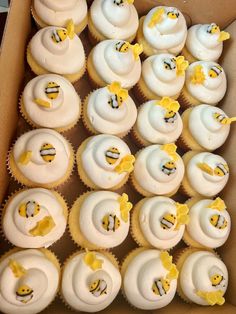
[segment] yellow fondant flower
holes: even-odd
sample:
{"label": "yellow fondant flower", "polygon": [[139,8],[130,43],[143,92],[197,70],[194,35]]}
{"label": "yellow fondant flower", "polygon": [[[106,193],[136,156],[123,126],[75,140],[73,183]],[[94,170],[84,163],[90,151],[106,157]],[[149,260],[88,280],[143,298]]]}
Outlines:
{"label": "yellow fondant flower", "polygon": [[124,172],[132,173],[130,172],[132,172],[134,168],[133,163],[134,165],[135,157],[132,155],[126,155],[126,156],[122,158],[121,162],[115,167],[115,171],[119,173],[120,174]]}
{"label": "yellow fondant flower", "polygon": [[143,52],[143,48],[142,44],[139,44],[137,43],[133,45],[131,44],[129,44],[129,48],[132,50],[135,60],[138,60],[139,59],[139,55]]}
{"label": "yellow fondant flower", "polygon": [[203,83],[205,79],[205,75],[203,71],[203,67],[200,65],[196,65],[193,70],[193,73],[191,77],[191,82],[194,84],[201,84]]}
{"label": "yellow fondant flower", "polygon": [[8,266],[10,267],[13,273],[16,278],[19,278],[26,274],[26,270],[21,264],[14,260],[10,259],[9,262]]}
{"label": "yellow fondant flower", "polygon": [[128,195],[125,193],[123,193],[118,199],[118,201],[120,204],[121,217],[124,222],[128,222],[129,214],[129,213],[133,206],[131,202],[128,201]]}
{"label": "yellow fondant flower", "polygon": [[48,108],[52,107],[51,106],[50,102],[44,100],[39,98],[36,98],[35,100],[34,98],[34,102],[38,105],[42,107]]}
{"label": "yellow fondant flower", "polygon": [[170,271],[172,267],[175,264],[172,264],[172,258],[173,260],[172,255],[171,257],[167,251],[161,251],[160,256],[160,258],[162,262],[163,267]]}
{"label": "yellow fondant flower", "polygon": [[19,159],[19,163],[24,164],[22,165],[27,165],[29,162],[32,156],[32,151],[27,151],[23,153],[22,153]]}
{"label": "yellow fondant flower", "polygon": [[29,233],[33,236],[44,236],[51,232],[51,230],[55,227],[55,223],[52,217],[50,216],[45,216],[42,220],[38,221],[35,227],[30,230]]}
{"label": "yellow fondant flower", "polygon": [[93,252],[89,252],[89,251],[85,254],[84,259],[84,261],[87,266],[88,266],[93,270],[101,269],[102,267],[103,261],[102,259],[98,259],[96,258],[96,254]]}
{"label": "yellow fondant flower", "polygon": [[180,56],[176,57],[176,70],[177,76],[183,76],[185,72],[185,71],[189,65],[189,62],[186,60],[185,60],[184,56]]}
{"label": "yellow fondant flower", "polygon": [[107,87],[110,92],[116,95],[117,95],[117,99],[119,106],[127,99],[129,95],[128,96],[128,92],[127,90],[122,88],[120,83],[118,82],[114,82],[107,86]]}
{"label": "yellow fondant flower", "polygon": [[73,39],[75,35],[74,26],[73,20],[71,19],[70,19],[67,24],[67,28],[66,26],[68,37],[71,39]]}
{"label": "yellow fondant flower", "polygon": [[167,278],[170,280],[177,279],[179,274],[179,272],[176,267],[176,265],[172,264],[171,268],[168,274],[167,273]]}
{"label": "yellow fondant flower", "polygon": [[219,197],[218,197],[207,207],[214,209],[219,210],[217,211],[221,211],[227,208],[226,207],[226,206],[224,201]]}
{"label": "yellow fondant flower", "polygon": [[165,12],[164,8],[158,8],[153,14],[148,25],[149,28],[153,28],[156,24],[160,23],[162,19],[162,17]]}
{"label": "yellow fondant flower", "polygon": [[189,217],[188,212],[189,214],[189,209],[187,205],[185,204],[181,204],[177,202],[175,203],[177,210],[177,223],[175,229],[178,230],[181,225],[188,224],[189,222]]}
{"label": "yellow fondant flower", "polygon": [[167,110],[167,112],[170,112],[171,111],[175,113],[179,111],[180,106],[179,102],[169,97],[164,97],[159,101],[158,101],[154,104],[159,105],[161,106]]}
{"label": "yellow fondant flower", "polygon": [[214,169],[209,166],[208,164],[204,163],[199,163],[198,162],[197,167],[203,171],[204,172],[209,174],[210,175],[214,175]]}
{"label": "yellow fondant flower", "polygon": [[221,31],[219,36],[218,41],[221,42],[229,39],[230,38],[230,34],[228,32],[222,31]]}
{"label": "yellow fondant flower", "polygon": [[177,146],[173,143],[168,143],[170,144],[165,144],[161,146],[161,149],[165,151],[174,161],[177,161],[179,157],[177,153],[176,152]]}
{"label": "yellow fondant flower", "polygon": [[208,304],[212,306],[216,304],[221,305],[223,305],[225,301],[224,297],[223,296],[223,291],[219,290],[215,291],[208,292],[202,291],[197,291],[197,295],[202,298],[206,300]]}

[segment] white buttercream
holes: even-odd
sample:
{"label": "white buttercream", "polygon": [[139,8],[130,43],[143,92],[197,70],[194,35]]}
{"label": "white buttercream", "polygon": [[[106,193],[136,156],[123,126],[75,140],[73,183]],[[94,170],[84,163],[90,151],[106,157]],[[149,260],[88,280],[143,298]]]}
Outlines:
{"label": "white buttercream", "polygon": [[176,119],[172,122],[165,122],[164,118],[166,113],[166,109],[161,106],[157,105],[157,101],[148,101],[138,108],[138,116],[136,124],[138,131],[142,138],[151,143],[156,144],[164,144],[168,143],[175,142],[182,132],[183,126],[182,120],[178,112],[176,114]]}
{"label": "white buttercream", "polygon": [[31,54],[34,60],[42,67],[46,70],[50,72],[64,75],[73,74],[79,72],[83,67],[85,63],[85,55],[83,46],[81,40],[76,34],[72,40],[68,37],[63,41],[56,43],[52,40],[53,31],[61,29],[61,28],[53,26],[49,26],[51,27],[46,27],[40,30],[34,35],[29,44]]}
{"label": "white buttercream", "polygon": [[170,282],[170,288],[168,292],[162,296],[157,295],[153,293],[152,288],[154,281],[163,278],[165,278],[169,271],[164,268],[160,259],[160,250],[145,250],[134,257],[129,264],[125,272],[123,279],[123,285],[125,294],[129,302],[136,307],[141,309],[148,310],[152,310],[164,307],[170,303],[174,297],[176,290],[177,284],[177,280],[175,279]]}
{"label": "white buttercream", "polygon": [[[119,291],[121,284],[121,276],[118,270],[106,256],[101,253],[96,252],[96,258],[103,260],[102,268],[94,271],[87,265],[85,264],[84,260],[85,253],[79,253],[66,263],[63,273],[61,290],[64,298],[69,305],[76,310],[95,313],[94,312],[100,311],[106,308],[115,298]],[[107,294],[103,294],[98,297],[94,296],[89,290],[89,284],[98,279],[106,280],[107,288]]]}
{"label": "white buttercream", "polygon": [[[189,256],[185,260],[180,273],[179,279],[179,283],[184,294],[191,301],[200,305],[208,305],[207,301],[196,294],[196,292],[200,290],[202,291],[209,292],[216,291],[220,289],[225,293],[228,283],[228,272],[226,267],[224,263],[213,253],[206,251],[199,251],[193,253]],[[213,287],[210,278],[210,273],[214,268],[218,270],[223,275],[224,279],[224,284],[219,287]]]}
{"label": "white buttercream", "polygon": [[[68,143],[64,137],[56,131],[48,129],[36,129],[28,132],[19,137],[14,145],[13,150],[13,157],[16,164],[21,173],[28,179],[36,183],[41,184],[45,184],[52,183],[62,178],[66,173],[69,165],[69,161],[71,157],[70,149]],[[40,154],[40,149],[42,145],[47,143],[51,144],[55,148],[56,152],[55,158],[52,162],[48,162],[44,161]],[[27,151],[31,151],[32,155],[29,163],[25,165],[19,162],[21,155]]]}
{"label": "white buttercream", "polygon": [[[23,94],[23,102],[25,110],[28,116],[33,122],[39,126],[49,128],[56,128],[65,127],[73,123],[78,119],[80,112],[81,101],[72,84],[68,80],[61,76],[53,74],[47,74],[38,76],[31,80],[25,87]],[[59,86],[60,86],[58,95],[56,99],[49,99],[45,93],[45,89],[49,82],[55,82]],[[51,107],[47,108],[37,105],[35,101],[36,98],[41,99],[50,103]]]}
{"label": "white buttercream", "polygon": [[[18,314],[32,314],[40,312],[43,310],[52,302],[56,295],[59,282],[59,272],[55,265],[39,250],[30,249],[16,252],[1,261],[0,266],[0,310],[5,313]],[[16,299],[16,290],[18,286],[23,284],[28,285],[33,291],[33,296],[31,300],[26,303],[23,303]],[[15,277],[9,265],[10,260],[16,261],[18,263],[26,269],[26,274],[19,278]]]}

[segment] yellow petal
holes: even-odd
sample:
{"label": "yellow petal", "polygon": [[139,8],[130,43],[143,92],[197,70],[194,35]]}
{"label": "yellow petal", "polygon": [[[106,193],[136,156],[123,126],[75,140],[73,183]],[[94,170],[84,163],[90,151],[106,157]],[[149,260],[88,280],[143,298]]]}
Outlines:
{"label": "yellow petal", "polygon": [[42,220],[38,221],[35,227],[30,230],[29,233],[34,236],[44,236],[51,232],[51,230],[55,227],[55,223],[52,217],[50,216],[45,216]]}
{"label": "yellow petal", "polygon": [[102,268],[103,260],[99,259],[98,259],[94,260],[94,261],[91,266],[92,269],[94,270],[101,269]]}
{"label": "yellow petal", "polygon": [[51,107],[51,103],[42,99],[38,98],[34,99],[34,102],[38,105],[42,107],[49,108]]}
{"label": "yellow petal", "polygon": [[214,171],[208,164],[204,163],[199,163],[197,164],[198,168],[199,168],[204,172],[209,174],[210,175],[214,175]]}
{"label": "yellow petal", "polygon": [[94,252],[87,252],[84,257],[84,262],[88,265],[92,265],[96,257]]}
{"label": "yellow petal", "polygon": [[8,266],[10,267],[15,277],[18,278],[22,277],[26,272],[26,270],[21,264],[14,260],[10,259],[9,262]]}
{"label": "yellow petal", "polygon": [[27,151],[23,153],[22,153],[19,159],[19,163],[24,164],[22,165],[27,165],[29,162],[32,156],[32,151]]}
{"label": "yellow petal", "polygon": [[71,39],[73,39],[75,35],[74,26],[73,20],[71,18],[68,22],[67,27],[68,37]]}
{"label": "yellow petal", "polygon": [[213,209],[217,209],[217,210],[221,211],[227,208],[226,207],[226,206],[224,201],[219,197],[217,197],[208,207]]}
{"label": "yellow petal", "polygon": [[221,42],[229,39],[230,38],[230,34],[228,32],[222,31],[221,30],[220,35],[218,39],[219,42]]}

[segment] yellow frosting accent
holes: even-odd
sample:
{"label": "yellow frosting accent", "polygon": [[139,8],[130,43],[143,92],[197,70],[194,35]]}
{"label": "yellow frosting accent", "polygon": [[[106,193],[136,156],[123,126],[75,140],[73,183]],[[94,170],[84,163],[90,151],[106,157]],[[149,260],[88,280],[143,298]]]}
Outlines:
{"label": "yellow frosting accent", "polygon": [[189,66],[189,62],[186,60],[185,60],[184,56],[179,56],[175,58],[176,62],[176,70],[177,76],[183,76],[185,72],[185,71],[188,67]]}
{"label": "yellow frosting accent", "polygon": [[52,217],[50,216],[45,216],[42,220],[38,221],[35,227],[30,230],[29,233],[33,236],[44,236],[51,232],[51,230],[55,227],[55,223]]}
{"label": "yellow frosting accent", "polygon": [[71,39],[73,39],[75,35],[74,26],[73,20],[71,19],[70,19],[67,24],[67,28],[66,26],[68,37]]}
{"label": "yellow frosting accent", "polygon": [[176,152],[177,146],[173,143],[168,143],[170,144],[165,144],[161,146],[161,149],[165,151],[174,161],[177,161],[179,157],[177,153]]}
{"label": "yellow frosting accent", "polygon": [[196,292],[196,294],[200,297],[206,300],[209,305],[216,305],[214,304],[223,305],[225,301],[223,295],[224,294],[222,290],[213,291],[209,292],[201,291],[202,290]]}
{"label": "yellow frosting accent", "polygon": [[199,168],[204,172],[209,174],[210,175],[214,175],[214,169],[211,168],[208,164],[204,163],[198,163],[197,166]]}
{"label": "yellow frosting accent", "polygon": [[221,177],[225,175],[225,172],[229,172],[229,168],[227,164],[220,164],[213,169],[208,164],[204,163],[198,163],[197,166],[199,168],[204,172],[207,173],[212,176],[214,175],[218,176],[222,176]]}
{"label": "yellow frosting accent", "polygon": [[176,267],[176,265],[172,264],[172,266],[169,272],[166,277],[171,281],[171,280],[176,279],[178,278],[179,272]]}
{"label": "yellow frosting accent", "polygon": [[173,257],[169,255],[170,254],[166,251],[161,251],[160,256],[161,261],[164,268],[169,271],[167,275],[167,278],[171,280],[173,279],[177,279],[178,277],[179,272],[178,271],[175,264],[172,263],[172,261]]}
{"label": "yellow frosting accent", "polygon": [[236,117],[228,118],[224,115],[216,112],[214,113],[213,114],[213,118],[217,120],[220,123],[224,125],[226,124],[227,125],[231,124],[232,122],[236,122]]}
{"label": "yellow frosting accent", "polygon": [[196,65],[193,70],[193,73],[191,77],[191,82],[194,84],[201,84],[203,83],[205,79],[205,75],[203,71],[203,67],[200,65]]}
{"label": "yellow frosting accent", "polygon": [[26,165],[28,164],[30,160],[32,155],[32,151],[27,151],[23,153],[22,153],[19,159],[19,163],[24,164],[22,165]]}
{"label": "yellow frosting accent", "polygon": [[131,172],[133,171],[134,167],[133,165],[135,161],[135,157],[134,156],[130,154],[131,155],[128,155],[124,156],[119,164],[115,167],[115,171],[119,173],[120,174],[124,172],[132,173]]}
{"label": "yellow frosting accent", "polygon": [[128,201],[128,195],[125,193],[123,193],[122,196],[121,195],[118,199],[119,204],[120,202],[120,207],[121,217],[124,222],[128,222],[129,214],[129,213],[133,206],[131,202]]}
{"label": "yellow frosting accent", "polygon": [[84,261],[87,266],[88,266],[93,270],[101,269],[102,268],[103,260],[101,259],[97,259],[96,256],[95,252],[89,252],[89,251],[85,254],[84,259]]}
{"label": "yellow frosting accent", "polygon": [[120,83],[118,82],[114,82],[107,86],[107,87],[110,92],[116,95],[117,95],[117,99],[119,106],[127,99],[129,95],[127,90],[122,88]]}
{"label": "yellow frosting accent", "polygon": [[16,278],[19,278],[26,274],[26,269],[20,264],[16,261],[11,259],[10,258],[8,266],[10,267],[13,273]]}
{"label": "yellow frosting accent", "polygon": [[34,102],[38,105],[42,107],[48,108],[52,107],[51,106],[50,102],[44,100],[39,98],[36,98],[35,100],[34,98]]}
{"label": "yellow frosting accent", "polygon": [[222,31],[221,30],[220,35],[218,39],[219,42],[221,42],[229,39],[230,38],[230,34],[228,32]]}
{"label": "yellow frosting accent", "polygon": [[225,210],[226,208],[225,202],[219,197],[217,197],[208,207],[208,208],[215,209],[219,211]]}
{"label": "yellow frosting accent", "polygon": [[135,43],[137,44],[131,45],[133,44],[129,44],[129,48],[132,50],[135,60],[138,60],[139,59],[139,55],[143,52],[143,45],[141,44]]}
{"label": "yellow frosting accent", "polygon": [[134,0],[125,0],[125,2],[127,2],[129,4],[133,4],[134,2]]}
{"label": "yellow frosting accent", "polygon": [[168,111],[173,111],[174,113],[178,112],[178,111],[180,107],[180,106],[179,102],[169,97],[163,97],[160,101],[155,103],[157,105],[159,105],[166,109]]}
{"label": "yellow frosting accent", "polygon": [[181,225],[188,224],[189,222],[189,217],[188,212],[189,214],[189,209],[187,205],[185,204],[181,204],[177,202],[175,203],[177,210],[177,224],[175,229],[178,230]]}
{"label": "yellow frosting accent", "polygon": [[148,25],[149,28],[153,28],[156,24],[160,23],[162,19],[162,17],[165,12],[164,8],[158,8],[153,14]]}

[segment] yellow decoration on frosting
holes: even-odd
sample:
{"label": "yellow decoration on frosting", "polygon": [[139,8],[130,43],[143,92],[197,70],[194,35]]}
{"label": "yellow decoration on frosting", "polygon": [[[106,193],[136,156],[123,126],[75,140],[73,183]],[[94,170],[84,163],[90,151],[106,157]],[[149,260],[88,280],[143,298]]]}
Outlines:
{"label": "yellow decoration on frosting", "polygon": [[185,60],[184,56],[179,56],[175,58],[176,64],[176,72],[177,76],[183,76],[185,72],[185,71],[188,67],[189,66],[189,62],[186,60]]}
{"label": "yellow decoration on frosting", "polygon": [[164,268],[169,271],[167,275],[167,278],[170,280],[177,279],[178,277],[179,272],[178,271],[175,264],[172,263],[172,261],[173,257],[169,255],[170,254],[166,251],[161,251],[160,256],[161,261]]}
{"label": "yellow decoration on frosting", "polygon": [[228,223],[227,222],[227,221],[224,216],[219,214],[215,214],[210,217],[210,221],[211,225],[220,230],[224,229],[226,228]]}
{"label": "yellow decoration on frosting", "polygon": [[168,274],[167,273],[167,277],[171,282],[171,280],[176,279],[178,278],[179,272],[176,267],[176,265],[172,264],[172,266]]}
{"label": "yellow decoration on frosting", "polygon": [[213,114],[213,118],[217,120],[220,123],[226,125],[224,124],[228,125],[232,123],[232,122],[236,122],[236,117],[229,118],[227,117],[223,114],[221,114],[216,112],[214,113]]}
{"label": "yellow decoration on frosting", "polygon": [[44,236],[51,232],[51,230],[55,227],[55,223],[52,217],[50,216],[45,216],[42,220],[38,221],[35,227],[30,230],[29,233],[33,236]]}
{"label": "yellow decoration on frosting", "polygon": [[159,105],[166,109],[166,112],[164,118],[166,122],[173,122],[174,119],[176,119],[176,114],[178,111],[180,107],[179,102],[174,100],[169,97],[163,97],[161,100],[161,101],[154,103],[157,105]]}
{"label": "yellow decoration on frosting", "polygon": [[169,229],[170,229],[174,226],[176,221],[176,217],[175,215],[170,213],[167,213],[161,218],[160,223],[161,227],[166,230]]}
{"label": "yellow decoration on frosting", "polygon": [[19,159],[19,163],[24,164],[22,165],[27,165],[29,163],[32,156],[32,151],[27,151],[23,153],[22,153]]}
{"label": "yellow decoration on frosting", "polygon": [[46,87],[45,89],[45,93],[48,98],[52,100],[57,98],[59,93],[60,86],[55,82],[49,82]]}
{"label": "yellow decoration on frosting", "polygon": [[203,291],[197,291],[196,294],[200,297],[206,300],[208,304],[213,306],[213,305],[217,304],[219,305],[223,305],[225,301],[223,294],[224,294],[222,290],[218,290],[216,291],[207,292]]}
{"label": "yellow decoration on frosting", "polygon": [[219,211],[225,210],[226,208],[225,202],[219,197],[218,197],[207,207],[210,208],[215,209]]}
{"label": "yellow decoration on frosting", "polygon": [[191,77],[191,82],[194,84],[201,84],[203,83],[205,79],[205,75],[203,71],[203,67],[200,65],[196,65],[193,70],[193,73]]}
{"label": "yellow decoration on frosting", "polygon": [[134,2],[134,0],[125,0],[125,2],[127,2],[129,4],[133,4]]}
{"label": "yellow decoration on frosting", "polygon": [[115,171],[119,173],[120,174],[124,172],[132,173],[131,172],[133,171],[134,167],[133,165],[135,161],[135,157],[134,156],[130,154],[131,155],[128,155],[124,156],[119,164],[115,167]]}
{"label": "yellow decoration on frosting", "polygon": [[179,157],[180,156],[176,153],[177,147],[174,143],[168,143],[170,144],[165,144],[161,146],[161,149],[165,151],[174,161],[177,161]]}
{"label": "yellow decoration on frosting", "polygon": [[162,19],[162,17],[165,12],[164,8],[158,8],[153,14],[148,25],[149,28],[153,28],[156,24],[160,23]]}
{"label": "yellow decoration on frosting", "polygon": [[66,26],[68,37],[71,39],[73,39],[75,35],[74,24],[72,19],[70,19],[67,24],[67,28]]}
{"label": "yellow decoration on frosting", "polygon": [[111,231],[115,232],[120,226],[120,221],[118,217],[116,215],[112,214],[108,214],[104,216],[102,220],[102,227],[107,231]]}
{"label": "yellow decoration on frosting", "polygon": [[91,268],[93,270],[101,269],[102,268],[103,260],[101,259],[97,259],[96,256],[95,252],[88,252],[90,251],[86,252],[85,257],[84,255],[84,260],[85,264]]}
{"label": "yellow decoration on frosting", "polygon": [[40,206],[37,202],[33,201],[29,201],[25,203],[21,203],[18,210],[19,215],[25,218],[30,218],[35,217],[38,213],[39,215],[40,210]]}
{"label": "yellow decoration on frosting", "polygon": [[55,43],[59,43],[65,40],[66,40],[67,37],[69,37],[69,39],[73,39],[75,35],[74,28],[74,24],[72,19],[71,18],[68,22],[67,27],[66,29],[62,28],[61,29],[57,29],[53,30],[51,38]]}
{"label": "yellow decoration on frosting", "polygon": [[175,8],[174,8],[169,11],[167,13],[168,18],[173,19],[177,19],[179,17],[179,13],[177,9]]}
{"label": "yellow decoration on frosting", "polygon": [[187,205],[185,204],[181,204],[177,202],[175,203],[177,210],[177,224],[175,229],[178,230],[181,225],[188,224],[189,222],[189,217],[188,212],[189,214],[189,209]]}
{"label": "yellow decoration on frosting", "polygon": [[219,42],[221,42],[229,39],[230,38],[230,34],[228,32],[222,31],[221,30],[220,35],[218,39]]}
{"label": "yellow decoration on frosting", "polygon": [[170,289],[170,282],[167,278],[163,278],[162,276],[162,278],[154,280],[152,287],[152,290],[154,294],[161,296],[165,295]]}
{"label": "yellow decoration on frosting", "polygon": [[137,43],[133,45],[131,44],[129,44],[129,48],[132,50],[135,60],[138,60],[139,59],[139,55],[143,52],[143,48],[142,44],[139,44]]}
{"label": "yellow decoration on frosting", "polygon": [[42,107],[48,108],[52,107],[51,106],[50,102],[44,100],[39,98],[36,98],[35,100],[34,98],[34,102],[38,105]]}
{"label": "yellow decoration on frosting", "polygon": [[129,213],[133,206],[131,202],[128,201],[128,195],[125,193],[123,193],[122,196],[118,197],[118,202],[120,203],[120,207],[121,217],[124,222],[128,222],[129,214]]}
{"label": "yellow decoration on frosting", "polygon": [[118,82],[113,82],[113,83],[107,86],[107,87],[109,91],[117,96],[117,101],[119,106],[121,106],[123,102],[127,99],[129,95],[128,96],[128,92],[127,90],[122,88],[120,83]]}
{"label": "yellow decoration on frosting", "polygon": [[204,163],[198,163],[197,166],[199,168],[204,172],[207,173],[212,176],[214,175],[222,177],[227,174],[229,173],[229,169],[227,164],[225,164],[219,163],[214,169],[209,166],[208,164]]}
{"label": "yellow decoration on frosting", "polygon": [[212,66],[208,72],[209,77],[213,78],[217,78],[222,72],[223,70],[221,66],[217,65],[218,66]]}
{"label": "yellow decoration on frosting", "polygon": [[14,260],[10,259],[9,262],[8,266],[10,267],[13,273],[16,278],[19,278],[26,274],[26,270],[21,264]]}

